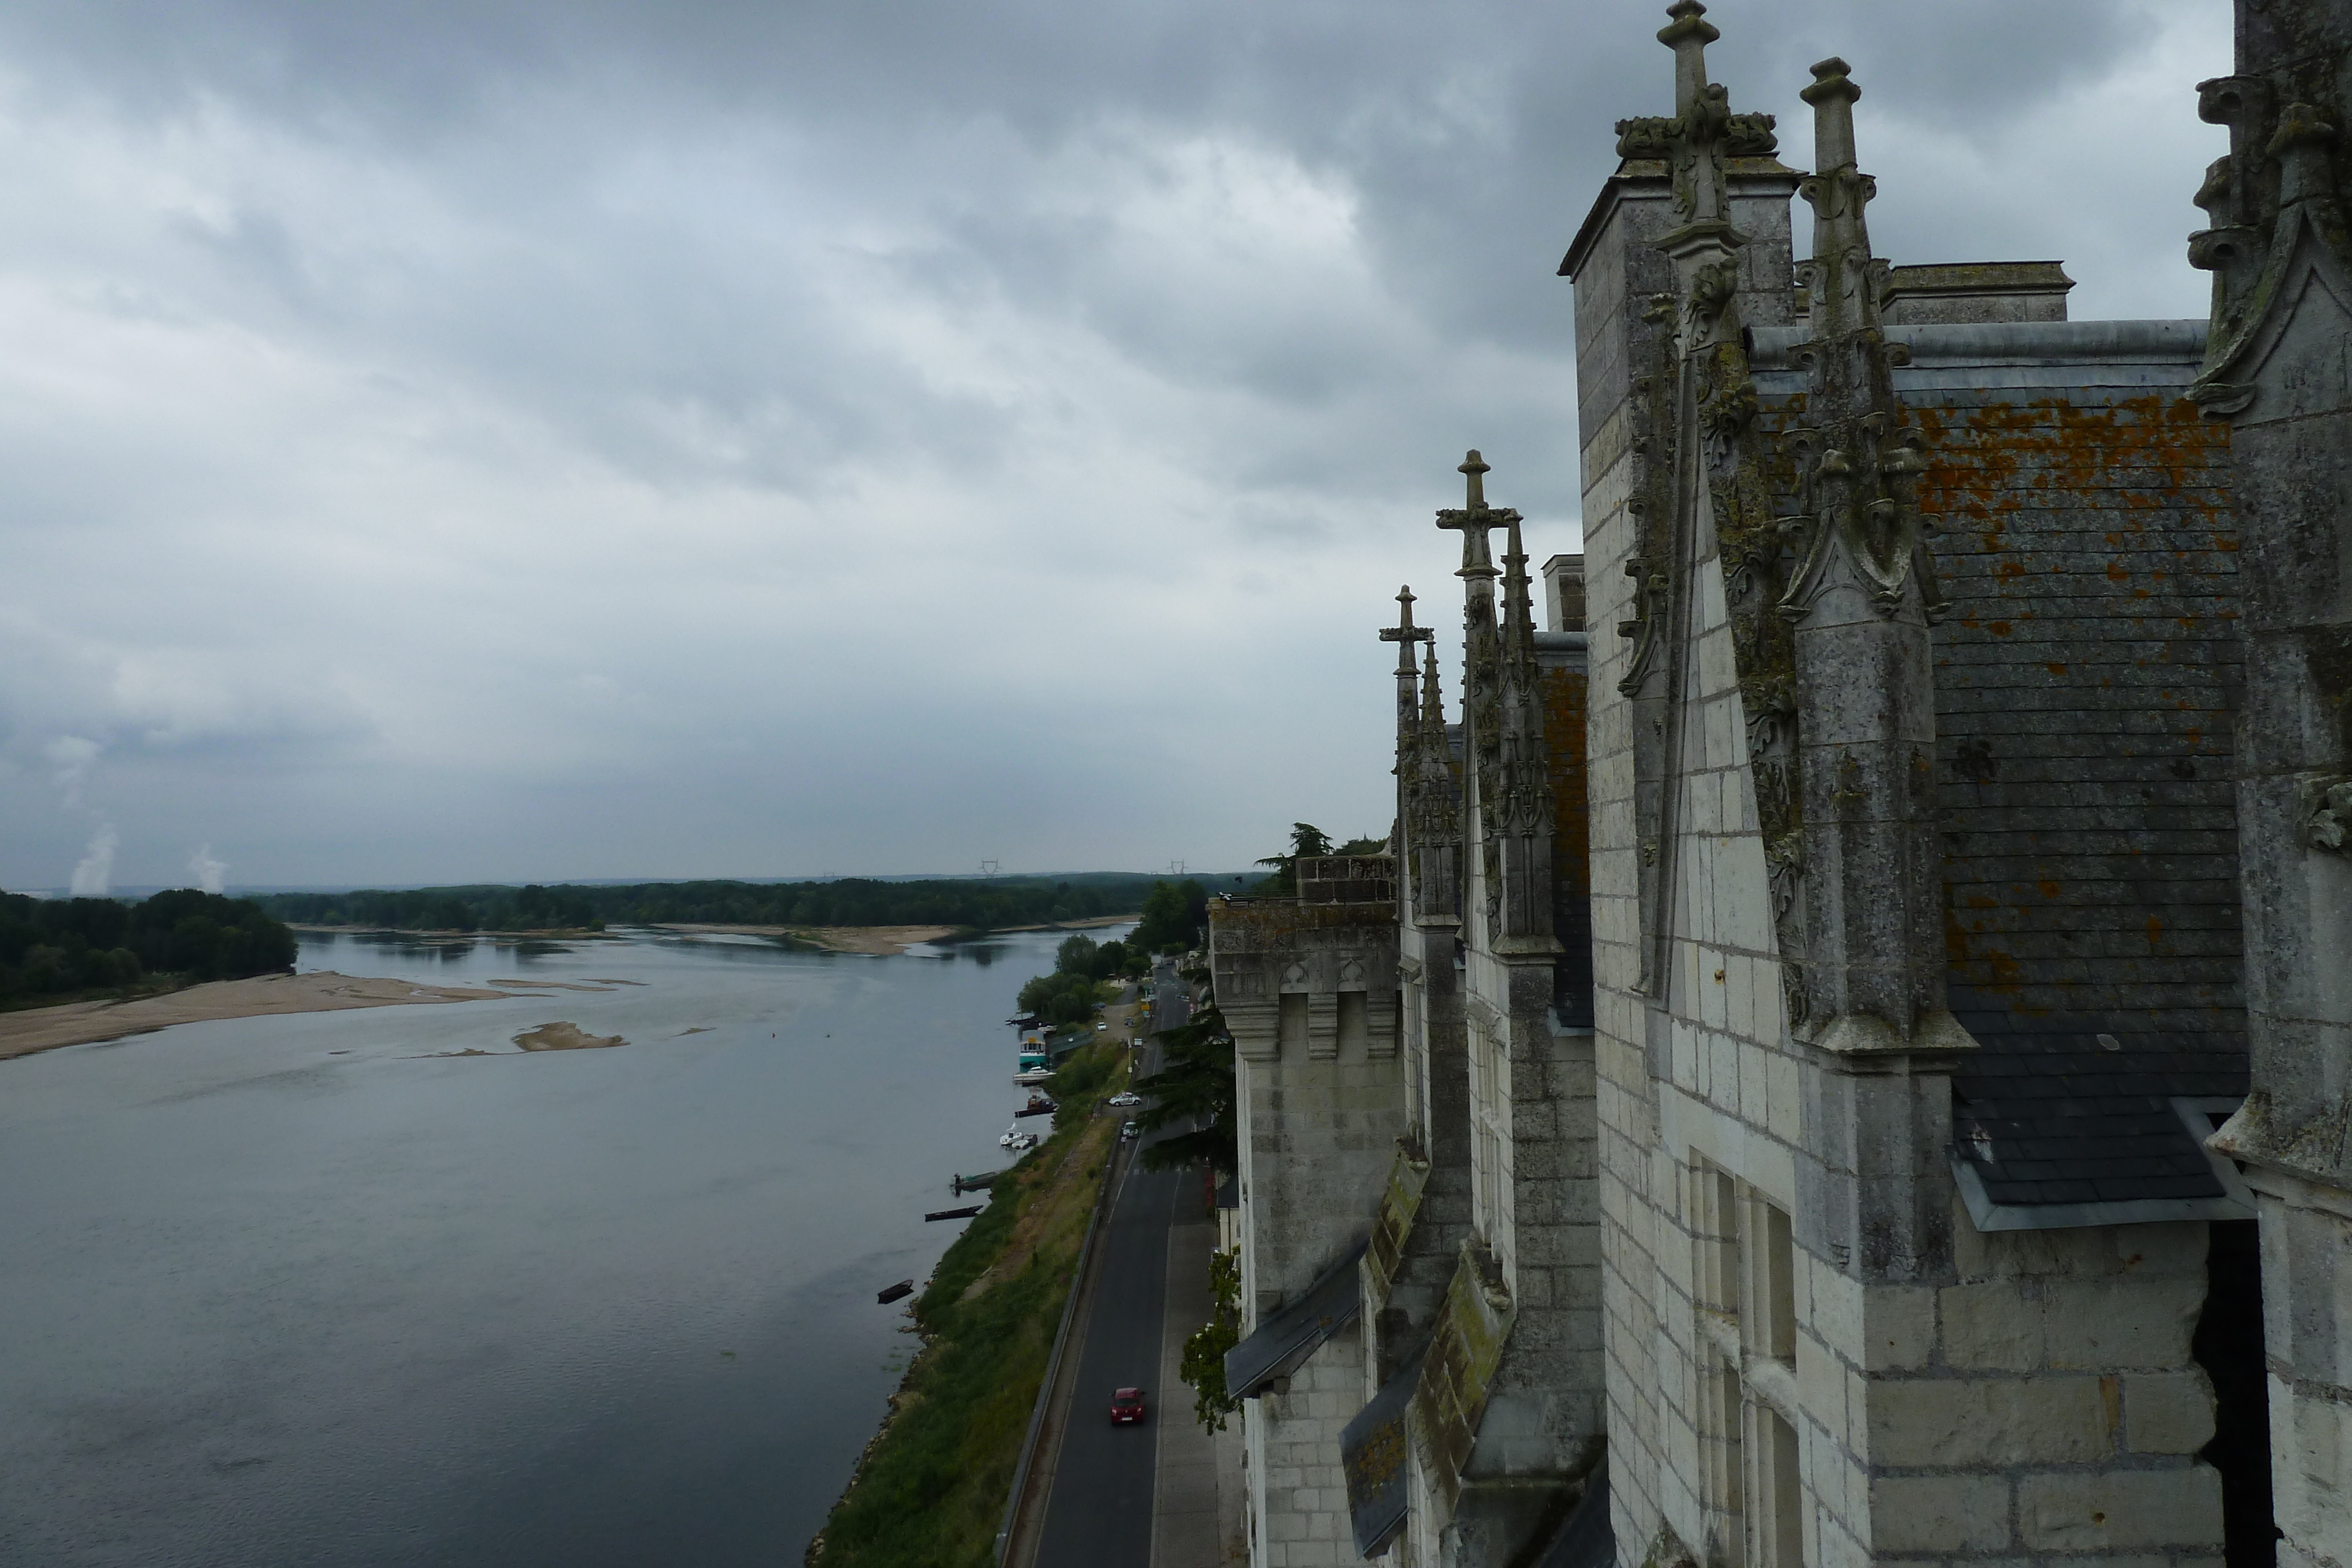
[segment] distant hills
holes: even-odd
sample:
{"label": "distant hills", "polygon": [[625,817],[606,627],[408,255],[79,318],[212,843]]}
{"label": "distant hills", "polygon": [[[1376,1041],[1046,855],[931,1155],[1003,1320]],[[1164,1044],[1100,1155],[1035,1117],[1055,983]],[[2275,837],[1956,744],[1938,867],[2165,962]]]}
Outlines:
{"label": "distant hills", "polygon": [[553,884],[476,884],[441,887],[278,892],[257,894],[257,902],[275,918],[297,924],[383,929],[488,930],[599,929],[611,924],[708,924],[802,926],[940,925],[983,930],[1137,912],[1158,882],[1192,881],[1210,889],[1256,880],[1245,873],[1175,878],[1145,873],[1098,872],[1041,876],[846,878],[784,881],[742,879],[650,883],[582,882]]}

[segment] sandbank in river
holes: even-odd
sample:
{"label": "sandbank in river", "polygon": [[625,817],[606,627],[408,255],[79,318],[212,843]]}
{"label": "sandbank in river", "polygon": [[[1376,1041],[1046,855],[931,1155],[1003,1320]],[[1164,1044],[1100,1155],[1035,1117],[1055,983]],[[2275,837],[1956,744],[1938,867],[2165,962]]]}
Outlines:
{"label": "sandbank in river", "polygon": [[88,1001],[0,1013],[0,1061],[65,1046],[110,1040],[186,1023],[250,1017],[408,1004],[495,999],[511,994],[505,991],[423,985],[411,980],[352,977],[329,970],[295,975],[279,974],[194,985],[173,993],[125,1001]]}

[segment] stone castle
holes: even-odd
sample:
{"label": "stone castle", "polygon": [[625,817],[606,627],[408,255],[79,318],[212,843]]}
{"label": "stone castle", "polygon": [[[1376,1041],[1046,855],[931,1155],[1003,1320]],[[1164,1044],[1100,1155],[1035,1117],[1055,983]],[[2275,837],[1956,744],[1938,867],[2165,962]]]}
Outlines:
{"label": "stone castle", "polygon": [[[1295,895],[1212,907],[1211,983],[1237,1049],[1244,1334],[1225,1367],[1242,1407],[1252,1563],[1786,1568],[1902,1562],[2140,1568],[2352,1568],[2352,0],[2237,0],[2236,70],[2198,89],[2231,149],[2205,176],[2190,259],[2215,275],[2210,320],[2074,322],[2056,262],[1893,266],[1873,256],[1849,67],[1814,67],[1811,172],[1706,75],[1704,5],[1669,7],[1673,112],[1619,124],[1620,160],[1559,267],[1574,287],[1584,546],[1531,571],[1519,514],[1491,503],[1479,454],[1438,528],[1459,535],[1466,660],[1449,711],[1433,635],[1399,595],[1395,827],[1387,855],[1301,862]],[[1811,245],[1794,243],[1792,197],[1811,209]]]}

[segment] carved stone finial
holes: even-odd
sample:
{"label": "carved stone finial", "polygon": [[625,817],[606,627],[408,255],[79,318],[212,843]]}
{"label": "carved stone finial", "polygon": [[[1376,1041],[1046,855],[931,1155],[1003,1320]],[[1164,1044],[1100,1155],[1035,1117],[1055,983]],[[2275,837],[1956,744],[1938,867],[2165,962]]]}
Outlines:
{"label": "carved stone finial", "polygon": [[1415,626],[1411,608],[1416,601],[1408,585],[1401,588],[1397,598],[1401,606],[1400,621],[1397,626],[1380,630],[1380,640],[1400,643],[1400,663],[1396,673],[1402,677],[1412,675],[1414,669],[1412,645],[1417,642],[1433,642],[1434,632],[1433,629]]}
{"label": "carved stone finial", "polygon": [[1877,277],[1864,214],[1875,193],[1875,182],[1858,169],[1852,107],[1861,95],[1844,61],[1832,57],[1812,67],[1816,79],[1800,94],[1814,111],[1816,149],[1816,172],[1800,185],[1800,193],[1813,209],[1815,216],[1812,258],[1800,269],[1810,287],[1812,330],[1818,341],[1837,338],[1879,325]]}
{"label": "carved stone finial", "polygon": [[1854,165],[1857,162],[1851,106],[1861,97],[1859,88],[1851,80],[1849,66],[1841,58],[1832,57],[1811,67],[1816,80],[1800,91],[1801,98],[1815,110],[1816,172],[1825,172]]}
{"label": "carved stone finial", "polygon": [[1676,114],[1686,117],[1708,88],[1705,60],[1705,46],[1720,38],[1719,30],[1703,19],[1706,7],[1697,0],[1678,0],[1667,8],[1671,22],[1656,35],[1660,42],[1674,49],[1676,58]]}
{"label": "carved stone finial", "polygon": [[1484,462],[1477,449],[1470,449],[1464,463],[1456,469],[1467,476],[1465,507],[1473,512],[1486,509],[1483,493],[1483,475],[1491,471],[1490,466]]}
{"label": "carved stone finial", "polygon": [[1441,509],[1436,517],[1440,528],[1461,531],[1464,536],[1464,564],[1456,574],[1470,584],[1475,601],[1491,604],[1491,583],[1496,573],[1491,559],[1488,531],[1517,517],[1514,511],[1488,507],[1483,493],[1483,476],[1490,470],[1478,451],[1473,448],[1457,470],[1466,477],[1466,502],[1462,509]]}

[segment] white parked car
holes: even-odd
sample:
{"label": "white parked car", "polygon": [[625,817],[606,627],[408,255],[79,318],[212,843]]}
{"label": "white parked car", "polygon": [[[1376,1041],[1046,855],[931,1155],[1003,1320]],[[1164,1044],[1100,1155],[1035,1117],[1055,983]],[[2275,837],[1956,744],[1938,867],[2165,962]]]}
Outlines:
{"label": "white parked car", "polygon": [[1129,1090],[1110,1097],[1107,1102],[1109,1105],[1120,1107],[1129,1107],[1139,1105],[1143,1103],[1141,1097]]}

